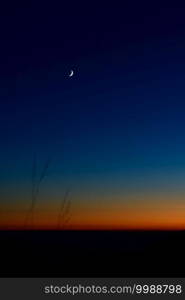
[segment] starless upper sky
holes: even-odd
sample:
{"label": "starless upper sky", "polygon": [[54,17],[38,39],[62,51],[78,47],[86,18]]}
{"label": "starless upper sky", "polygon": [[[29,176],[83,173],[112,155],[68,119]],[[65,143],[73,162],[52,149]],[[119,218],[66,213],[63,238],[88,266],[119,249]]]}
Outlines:
{"label": "starless upper sky", "polygon": [[[7,212],[1,222],[7,226],[19,221],[20,216],[29,205],[30,182],[33,157],[36,153],[41,168],[47,158],[51,157],[52,161],[40,201],[41,211],[47,206],[56,210],[66,188],[70,186],[74,211],[71,220],[73,226],[86,228],[169,227],[185,228],[185,99],[185,5],[168,2],[134,1],[123,1],[118,5],[113,1],[78,1],[40,2],[13,2],[0,11],[1,40],[0,56],[0,206]],[[44,216],[44,224],[54,224],[55,217]],[[69,78],[70,69],[74,70],[74,76]]]}

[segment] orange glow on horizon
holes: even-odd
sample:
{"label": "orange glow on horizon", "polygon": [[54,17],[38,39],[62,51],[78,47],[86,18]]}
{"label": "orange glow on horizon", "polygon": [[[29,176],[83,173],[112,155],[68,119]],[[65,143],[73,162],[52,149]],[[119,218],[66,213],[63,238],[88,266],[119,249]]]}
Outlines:
{"label": "orange glow on horizon", "polygon": [[37,209],[34,214],[34,218],[32,223],[25,226],[25,221],[26,211],[18,211],[17,207],[14,211],[1,213],[0,224],[0,229],[3,230],[15,229],[24,230],[28,229],[43,230],[57,230],[63,228],[67,230],[185,230],[185,204],[180,206],[173,203],[167,205],[162,203],[146,205],[127,205],[119,204],[115,205],[111,204],[98,207],[96,205],[93,207],[89,205],[75,207],[71,213],[71,217],[69,221],[64,227],[62,223],[58,223],[58,214],[57,210],[48,207],[45,211]]}

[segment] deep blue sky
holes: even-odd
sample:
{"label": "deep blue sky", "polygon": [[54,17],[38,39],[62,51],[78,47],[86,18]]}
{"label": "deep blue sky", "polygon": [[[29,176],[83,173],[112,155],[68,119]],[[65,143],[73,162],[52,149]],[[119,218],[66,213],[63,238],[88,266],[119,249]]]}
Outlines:
{"label": "deep blue sky", "polygon": [[[0,179],[3,187],[19,181],[29,180],[33,155],[37,154],[42,163],[48,156],[53,158],[52,180],[58,182],[61,177],[74,186],[77,181],[80,187],[94,182],[110,189],[110,182],[124,182],[125,186],[135,188],[140,184],[144,190],[149,187],[151,192],[157,181],[161,190],[162,182],[167,190],[169,177],[169,189],[185,179],[185,36],[185,4],[179,6],[175,3],[143,1],[123,1],[118,7],[114,0],[109,3],[101,1],[83,2],[79,1],[51,3],[39,2],[25,3],[15,3],[2,9],[0,13],[1,38],[0,57],[0,98],[0,133],[1,153],[0,157],[1,169]],[[68,74],[72,68],[75,75],[69,79]],[[140,182],[141,177],[146,184]]]}

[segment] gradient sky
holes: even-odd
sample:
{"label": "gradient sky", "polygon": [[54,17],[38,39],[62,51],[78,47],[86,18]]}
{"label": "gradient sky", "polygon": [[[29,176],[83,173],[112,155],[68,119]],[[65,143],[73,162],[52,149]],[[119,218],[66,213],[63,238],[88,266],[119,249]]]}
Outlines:
{"label": "gradient sky", "polygon": [[[47,176],[42,184],[34,218],[36,228],[55,228],[60,204],[66,190],[70,190],[71,211],[70,228],[97,229],[125,229],[156,228],[185,229],[185,18],[185,4],[165,4],[147,1],[125,1],[119,6],[98,1],[89,2],[75,1],[68,4],[61,0],[59,5],[38,2],[30,4],[24,1],[5,8],[0,12],[1,34],[0,63],[0,207],[0,228],[21,227],[31,200],[31,178],[33,159],[36,154],[38,166],[41,170],[47,159],[51,158]],[[70,69],[74,69],[74,77],[68,78]]]}

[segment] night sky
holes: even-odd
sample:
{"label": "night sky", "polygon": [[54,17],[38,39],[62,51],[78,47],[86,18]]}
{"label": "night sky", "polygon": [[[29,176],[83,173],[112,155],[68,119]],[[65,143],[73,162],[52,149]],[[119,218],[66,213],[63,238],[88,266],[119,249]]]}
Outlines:
{"label": "night sky", "polygon": [[[180,5],[153,1],[123,1],[118,7],[115,1],[82,1],[36,2],[25,2],[9,4],[0,11],[1,42],[0,55],[0,228],[22,228],[26,213],[30,206],[31,200],[33,162],[36,161],[38,175],[49,158],[50,161],[46,177],[42,182],[34,213],[34,228],[55,228],[61,203],[66,191],[69,190],[70,212],[69,229],[185,229],[185,17],[185,3]],[[69,77],[70,69],[74,70],[74,76]]]}

